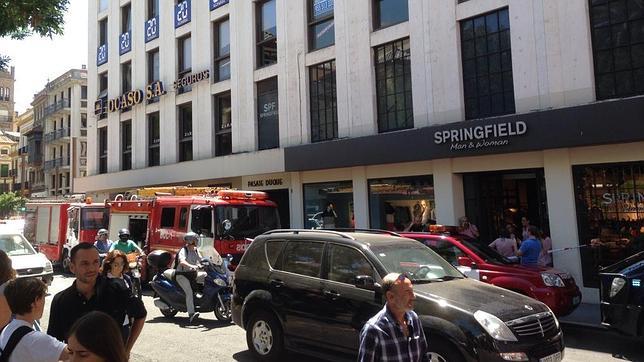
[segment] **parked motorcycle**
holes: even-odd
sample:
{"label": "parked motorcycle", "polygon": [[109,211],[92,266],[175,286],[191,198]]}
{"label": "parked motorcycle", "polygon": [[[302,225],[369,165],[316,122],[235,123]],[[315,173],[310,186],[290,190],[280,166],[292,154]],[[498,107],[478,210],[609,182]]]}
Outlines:
{"label": "parked motorcycle", "polygon": [[[231,321],[231,302],[232,290],[230,284],[231,275],[229,271],[228,266],[232,260],[232,256],[228,254],[226,258],[222,258],[217,255],[213,258],[203,258],[200,263],[201,269],[206,274],[202,281],[197,278],[194,301],[196,311],[202,313],[213,311],[217,319],[223,321]],[[185,301],[185,293],[174,279],[175,269],[165,269],[173,257],[167,251],[158,250],[151,253],[148,257],[148,263],[155,266],[159,271],[153,278],[150,284],[155,293],[154,305],[158,307],[164,316],[170,318],[175,316],[179,311],[187,312]]]}

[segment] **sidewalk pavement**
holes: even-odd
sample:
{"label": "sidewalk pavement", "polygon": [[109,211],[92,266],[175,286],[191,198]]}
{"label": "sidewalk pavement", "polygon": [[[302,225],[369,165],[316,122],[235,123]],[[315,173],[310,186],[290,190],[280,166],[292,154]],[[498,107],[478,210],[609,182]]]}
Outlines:
{"label": "sidewalk pavement", "polygon": [[602,329],[606,329],[601,323],[601,318],[600,305],[592,303],[581,303],[575,310],[572,314],[559,318],[559,321],[564,324],[576,325],[579,326],[597,328]]}

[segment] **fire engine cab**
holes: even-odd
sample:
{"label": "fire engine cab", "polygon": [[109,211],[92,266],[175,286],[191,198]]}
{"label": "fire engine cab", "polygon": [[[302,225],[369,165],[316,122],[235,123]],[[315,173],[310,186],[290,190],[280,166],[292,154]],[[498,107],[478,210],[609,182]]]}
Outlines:
{"label": "fire engine cab", "polygon": [[161,249],[175,253],[184,245],[183,237],[187,232],[192,231],[200,235],[199,249],[204,257],[212,255],[214,249],[221,255],[232,254],[234,266],[238,263],[251,239],[267,231],[280,227],[277,205],[263,192],[200,187],[179,187],[169,187],[147,188],[135,190],[127,197],[118,194],[115,199],[105,202],[110,211],[110,239],[116,240],[118,229],[129,228],[133,240],[144,246],[144,250],[148,252]]}
{"label": "fire engine cab", "polygon": [[48,259],[54,263],[60,263],[66,271],[69,265],[69,252],[71,248],[80,242],[94,242],[99,229],[108,227],[108,210],[103,203],[93,203],[91,199],[83,196],[73,196],[65,199],[53,200],[29,200],[26,204],[26,211],[24,231],[24,235],[32,245],[37,246],[38,250],[46,255]]}

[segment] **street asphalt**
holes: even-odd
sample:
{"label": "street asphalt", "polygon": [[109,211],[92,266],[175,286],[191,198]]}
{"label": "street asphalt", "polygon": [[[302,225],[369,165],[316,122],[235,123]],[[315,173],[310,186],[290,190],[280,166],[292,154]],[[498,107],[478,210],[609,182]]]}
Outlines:
{"label": "street asphalt", "polygon": [[[222,323],[215,318],[214,313],[202,314],[199,320],[192,324],[188,323],[187,313],[180,313],[172,319],[165,318],[154,305],[150,290],[143,298],[148,314],[145,327],[131,355],[131,361],[138,362],[165,361],[254,361],[247,349],[244,330],[231,323]],[[566,347],[564,361],[594,362],[605,361],[644,361],[644,349],[642,345],[643,340],[636,340],[603,330],[569,325],[563,325]],[[46,330],[49,314],[49,305],[54,294],[70,286],[74,278],[57,274],[49,290],[44,316],[41,321],[44,330]],[[287,360],[294,361],[318,361],[306,356],[291,354]]]}

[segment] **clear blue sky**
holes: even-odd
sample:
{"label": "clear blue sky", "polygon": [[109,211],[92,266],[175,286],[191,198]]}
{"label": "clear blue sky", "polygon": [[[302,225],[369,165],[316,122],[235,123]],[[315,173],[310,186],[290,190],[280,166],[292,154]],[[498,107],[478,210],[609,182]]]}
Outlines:
{"label": "clear blue sky", "polygon": [[21,113],[27,109],[33,99],[33,95],[43,89],[48,79],[52,80],[72,68],[80,68],[82,64],[87,64],[88,22],[87,18],[88,8],[88,0],[71,0],[65,18],[65,32],[63,36],[57,36],[52,39],[33,36],[19,41],[6,38],[0,38],[0,54],[11,56],[11,63],[16,69],[15,98],[15,110]]}

